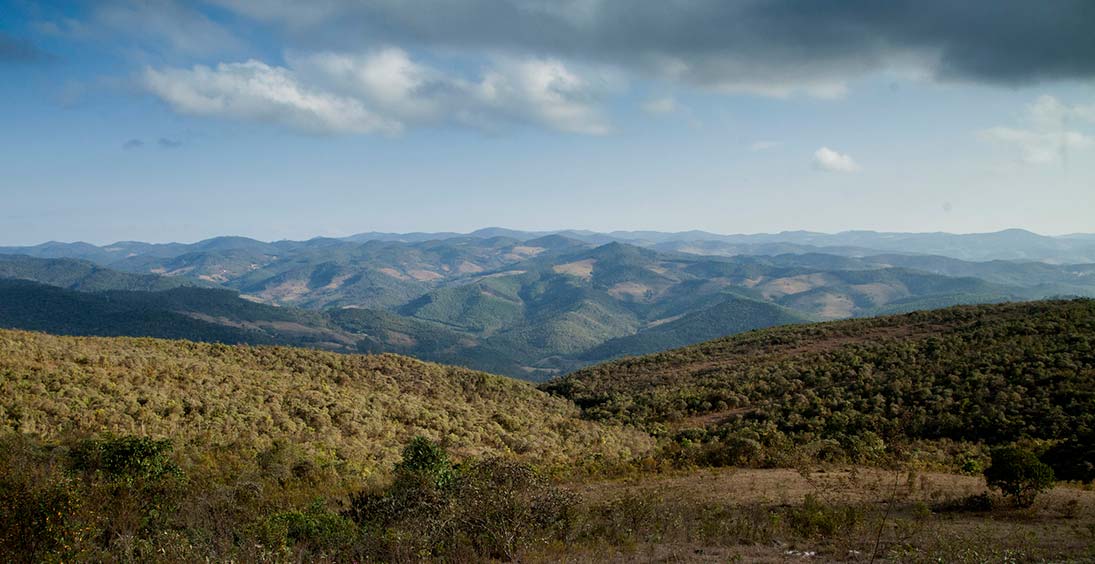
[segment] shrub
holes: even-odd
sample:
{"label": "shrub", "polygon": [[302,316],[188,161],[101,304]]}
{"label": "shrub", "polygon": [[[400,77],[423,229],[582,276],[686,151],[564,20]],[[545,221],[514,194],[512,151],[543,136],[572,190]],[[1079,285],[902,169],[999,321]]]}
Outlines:
{"label": "shrub", "polygon": [[862,511],[854,507],[848,506],[840,507],[831,505],[822,501],[816,495],[810,494],[805,497],[802,507],[791,508],[787,516],[789,525],[796,534],[809,538],[830,538],[842,532],[850,530],[859,524],[863,518]]}
{"label": "shrub", "polygon": [[469,539],[477,553],[494,558],[502,558],[508,561],[516,559],[520,551],[537,542],[544,541],[566,531],[576,495],[554,487],[527,464],[501,458],[492,458],[473,463],[461,471],[456,480],[453,494],[459,531]]}
{"label": "shrub", "polygon": [[185,476],[170,456],[173,444],[168,440],[157,440],[146,437],[125,436],[83,440],[74,445],[69,454],[70,467],[82,485],[86,502],[100,508],[103,537],[111,542],[121,538],[147,537],[164,528],[173,515],[184,492]]}
{"label": "shrub", "polygon": [[394,466],[398,482],[401,480],[424,481],[431,483],[436,487],[443,488],[449,485],[453,477],[453,467],[444,448],[419,435],[413,439],[403,450],[401,461]]}
{"label": "shrub", "polygon": [[988,487],[999,489],[1017,507],[1030,507],[1039,493],[1051,487],[1055,480],[1052,468],[1041,462],[1034,453],[1016,446],[994,448],[991,453],[991,464],[984,472]]}
{"label": "shrub", "polygon": [[75,517],[79,507],[79,495],[67,479],[56,477],[40,484],[22,479],[26,477],[0,476],[0,553],[5,553],[14,561],[35,562],[51,554],[62,559],[73,558],[84,532]]}
{"label": "shrub", "polygon": [[257,537],[268,547],[278,549],[293,547],[307,551],[308,555],[313,556],[324,554],[354,546],[360,535],[358,528],[353,521],[343,516],[328,512],[321,501],[314,504],[306,511],[293,511],[278,513],[269,517],[260,525]]}
{"label": "shrub", "polygon": [[1091,432],[1060,443],[1050,448],[1042,455],[1041,460],[1052,468],[1057,479],[1079,481],[1087,483],[1095,480],[1095,432]]}
{"label": "shrub", "polygon": [[155,440],[147,437],[125,436],[100,439],[88,439],[80,442],[72,450],[70,456],[74,470],[102,475],[110,480],[131,483],[138,480],[157,481],[167,478],[182,476],[178,467],[168,456],[172,449],[172,443],[168,440]]}
{"label": "shrub", "polygon": [[361,492],[351,496],[350,506],[345,515],[367,529],[372,539],[387,543],[385,554],[379,555],[381,559],[399,559],[406,554],[417,558],[450,556],[469,550],[481,557],[515,559],[522,549],[565,532],[574,496],[555,487],[526,464],[502,458],[491,458],[454,467],[442,446],[417,437],[404,450],[403,460],[395,465],[395,478],[389,487],[382,490]]}

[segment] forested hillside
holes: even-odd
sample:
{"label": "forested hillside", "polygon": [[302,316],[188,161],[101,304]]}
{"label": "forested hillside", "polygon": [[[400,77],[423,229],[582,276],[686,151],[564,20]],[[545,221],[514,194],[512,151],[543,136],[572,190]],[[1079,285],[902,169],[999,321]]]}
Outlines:
{"label": "forested hillside", "polygon": [[760,330],[653,355],[626,359],[587,368],[543,385],[546,390],[575,401],[592,420],[629,422],[697,449],[694,453],[741,463],[754,463],[784,455],[797,445],[839,458],[864,459],[879,455],[891,445],[909,445],[919,441],[953,441],[971,444],[998,444],[1024,440],[1059,442],[1080,438],[1095,430],[1095,300],[1076,300],[959,307],[894,316]]}

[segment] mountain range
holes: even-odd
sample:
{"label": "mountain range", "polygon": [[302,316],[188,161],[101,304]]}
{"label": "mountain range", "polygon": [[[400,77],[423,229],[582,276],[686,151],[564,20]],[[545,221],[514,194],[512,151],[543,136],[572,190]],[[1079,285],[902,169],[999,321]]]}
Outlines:
{"label": "mountain range", "polygon": [[151,336],[232,343],[300,345],[345,352],[393,352],[540,381],[594,363],[623,356],[650,353],[768,326],[903,312],[966,303],[986,303],[1063,296],[1095,296],[1095,239],[1083,236],[1047,237],[1019,230],[977,235],[789,232],[775,235],[717,235],[701,232],[526,232],[492,228],[469,233],[362,234],[342,239],[266,242],[240,237],[220,237],[191,244],[122,242],[100,247],[80,242],[0,248],[0,326],[80,335]]}

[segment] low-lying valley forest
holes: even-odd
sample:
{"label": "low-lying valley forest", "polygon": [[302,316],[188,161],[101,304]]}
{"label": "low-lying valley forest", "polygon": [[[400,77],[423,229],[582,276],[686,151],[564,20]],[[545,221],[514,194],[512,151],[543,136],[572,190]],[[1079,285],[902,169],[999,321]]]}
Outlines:
{"label": "low-lying valley forest", "polygon": [[539,384],[389,354],[357,355],[288,347],[123,337],[62,336],[0,329],[0,551],[8,561],[236,562],[493,561],[549,562],[810,561],[976,562],[1090,561],[1095,555],[1095,300],[1076,299],[963,306],[878,317],[762,328],[686,347],[589,366]]}

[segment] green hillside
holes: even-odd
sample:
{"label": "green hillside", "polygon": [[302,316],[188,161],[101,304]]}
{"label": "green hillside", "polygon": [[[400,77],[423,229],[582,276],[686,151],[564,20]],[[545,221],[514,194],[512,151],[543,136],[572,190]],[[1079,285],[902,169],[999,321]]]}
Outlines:
{"label": "green hillside", "polygon": [[766,327],[804,322],[805,318],[779,306],[749,299],[730,297],[710,307],[685,314],[666,322],[655,325],[634,335],[612,339],[582,354],[583,360],[599,361],[625,356],[642,355]]}
{"label": "green hillside", "polygon": [[621,360],[587,368],[545,384],[543,389],[576,402],[590,419],[632,423],[696,449],[693,454],[739,462],[786,455],[794,445],[853,459],[872,456],[888,445],[909,445],[921,440],[995,444],[1021,440],[1062,441],[1095,431],[1095,300],[1075,300],[958,307],[886,317],[764,329],[666,352]]}
{"label": "green hillside", "polygon": [[164,290],[182,286],[209,286],[200,281],[179,277],[166,277],[149,274],[133,274],[101,267],[87,261],[63,258],[53,259],[43,259],[20,255],[0,255],[0,279],[15,279],[35,281],[44,284],[82,291],[122,290],[143,291],[151,291]]}
{"label": "green hillside", "polygon": [[22,280],[0,279],[0,327],[50,332],[55,334],[85,336],[128,336],[166,338],[233,344],[283,344],[352,352],[357,350],[358,336],[338,328],[321,313],[257,304],[241,299],[235,292],[221,289],[183,287],[154,292],[131,291],[79,292]]}
{"label": "green hillside", "polygon": [[[140,296],[138,292],[113,293],[113,298],[105,294],[76,292],[26,281],[0,279],[0,327],[31,330],[70,335],[125,336],[142,336],[233,343],[270,344],[276,342],[274,337],[257,331],[194,318],[142,300],[131,300],[125,298]],[[146,293],[157,298],[160,293]],[[206,292],[224,292],[216,290],[200,290]]]}

